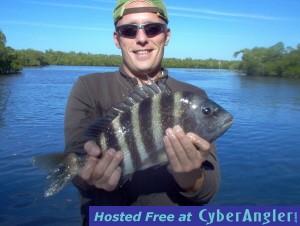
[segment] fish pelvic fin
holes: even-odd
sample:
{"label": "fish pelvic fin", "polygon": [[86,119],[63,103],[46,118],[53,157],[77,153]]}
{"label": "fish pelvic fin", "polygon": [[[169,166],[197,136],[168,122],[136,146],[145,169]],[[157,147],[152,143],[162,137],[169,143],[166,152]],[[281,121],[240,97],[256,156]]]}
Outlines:
{"label": "fish pelvic fin", "polygon": [[123,175],[120,179],[117,187],[119,188],[123,187],[123,185],[129,181],[131,181],[133,176],[133,173],[129,173],[131,174]]}
{"label": "fish pelvic fin", "polygon": [[79,160],[78,156],[74,153],[70,153],[68,154],[50,154],[39,156],[32,158],[32,164],[48,174],[46,182],[46,188],[44,194],[45,197],[48,197],[54,195],[64,188],[67,184],[69,182],[76,176],[79,171],[80,167]]}

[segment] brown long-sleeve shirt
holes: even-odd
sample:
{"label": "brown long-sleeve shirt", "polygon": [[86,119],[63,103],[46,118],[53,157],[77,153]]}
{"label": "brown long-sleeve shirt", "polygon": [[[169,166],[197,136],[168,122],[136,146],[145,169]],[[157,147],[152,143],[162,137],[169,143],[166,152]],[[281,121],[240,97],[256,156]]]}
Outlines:
{"label": "brown long-sleeve shirt", "polygon": [[[202,205],[208,202],[214,196],[218,189],[220,180],[219,167],[217,160],[215,147],[214,144],[207,162],[203,164],[205,181],[203,186],[197,194],[191,197],[181,192],[171,174],[167,171],[166,166],[140,171],[135,173],[130,181],[126,183],[121,187],[111,192],[109,192],[90,186],[80,178],[76,177],[73,182],[80,190],[82,197],[82,204],[86,206],[93,205],[191,205]],[[134,80],[121,71],[116,72],[98,73],[90,74],[79,78],[74,85],[70,94],[66,110],[65,121],[65,152],[72,152],[85,153],[83,146],[88,138],[84,136],[84,132],[88,125],[98,117],[102,116],[115,104],[123,101],[133,89],[136,84]],[[164,70],[164,76],[158,80],[167,85],[171,91],[191,91],[207,96],[204,91],[196,87],[176,80],[168,76],[167,70]]]}

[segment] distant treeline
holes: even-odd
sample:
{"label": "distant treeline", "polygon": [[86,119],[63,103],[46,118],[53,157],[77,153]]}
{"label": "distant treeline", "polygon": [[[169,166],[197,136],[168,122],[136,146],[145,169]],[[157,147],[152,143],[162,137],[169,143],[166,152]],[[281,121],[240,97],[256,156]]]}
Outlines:
{"label": "distant treeline", "polygon": [[[34,66],[57,65],[68,65],[91,66],[119,66],[122,62],[122,57],[117,55],[92,54],[88,53],[65,52],[59,51],[47,50],[44,52],[28,49],[26,50],[18,50],[16,51],[20,57],[25,66]],[[214,59],[202,60],[197,60],[190,58],[181,59],[173,58],[165,58],[163,61],[163,66],[169,68],[214,68],[231,69],[232,65],[237,62],[233,61],[223,61]]]}
{"label": "distant treeline", "polygon": [[[244,49],[234,53],[235,58],[241,54],[241,61],[228,61],[213,59],[202,60],[189,58],[182,59],[174,58],[165,58],[163,61],[163,67],[170,68],[196,68],[219,69],[224,69],[235,70],[250,76],[266,76],[287,77],[300,78],[300,44],[298,44],[297,49],[289,47],[285,48],[284,43],[280,42],[275,45],[268,48],[260,47],[256,47],[252,49]],[[0,31],[0,74],[16,73],[24,67],[56,65],[67,65],[90,66],[119,66],[122,62],[121,56],[113,55],[67,52],[48,50],[44,51],[44,52],[31,49],[23,50],[15,50],[12,48],[6,46],[6,38],[3,32]]]}
{"label": "distant treeline", "polygon": [[250,76],[268,76],[281,77],[300,78],[300,44],[298,44],[296,49],[289,47],[286,48],[281,41],[273,46],[266,48],[260,47],[256,47],[250,50],[248,49],[244,49],[234,53],[234,56],[239,56],[237,55],[242,54],[242,60],[238,65],[237,69]]}

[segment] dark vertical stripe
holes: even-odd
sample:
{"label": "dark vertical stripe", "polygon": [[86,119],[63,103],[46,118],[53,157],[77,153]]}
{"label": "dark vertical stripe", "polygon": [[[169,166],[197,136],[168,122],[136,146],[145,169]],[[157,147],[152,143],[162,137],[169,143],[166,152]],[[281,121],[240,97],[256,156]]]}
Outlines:
{"label": "dark vertical stripe", "polygon": [[123,113],[120,116],[120,124],[124,127],[122,128],[126,128],[126,132],[122,134],[124,134],[125,141],[127,145],[128,149],[130,153],[132,164],[135,169],[139,169],[142,163],[138,147],[137,147],[134,131],[139,131],[135,129],[135,126],[132,121],[132,115],[131,111],[128,111]]}
{"label": "dark vertical stripe", "polygon": [[152,158],[152,154],[155,148],[155,142],[153,137],[153,133],[155,129],[152,125],[152,116],[153,98],[147,98],[140,103],[139,110],[138,114],[139,114],[140,129],[139,130],[142,138],[142,142],[144,143],[145,150],[147,154],[150,158]]}
{"label": "dark vertical stripe", "polygon": [[116,133],[113,127],[112,123],[110,123],[108,127],[106,132],[105,133],[106,146],[109,148],[113,148],[117,151],[120,150],[120,147],[117,136],[116,137]]}
{"label": "dark vertical stripe", "polygon": [[160,104],[161,120],[162,130],[164,134],[166,129],[174,126],[174,95],[172,94],[163,94],[160,100]]}

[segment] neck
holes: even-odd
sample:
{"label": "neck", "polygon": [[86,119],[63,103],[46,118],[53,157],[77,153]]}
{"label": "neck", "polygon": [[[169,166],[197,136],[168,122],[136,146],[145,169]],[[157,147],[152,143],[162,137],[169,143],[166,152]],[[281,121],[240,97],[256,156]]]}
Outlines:
{"label": "neck", "polygon": [[122,64],[121,69],[127,76],[137,79],[139,85],[151,83],[151,81],[149,81],[149,77],[152,80],[156,80],[157,78],[162,76],[163,74],[163,70],[160,68],[157,70],[153,72],[143,72],[133,73],[130,71],[126,70],[126,69]]}

